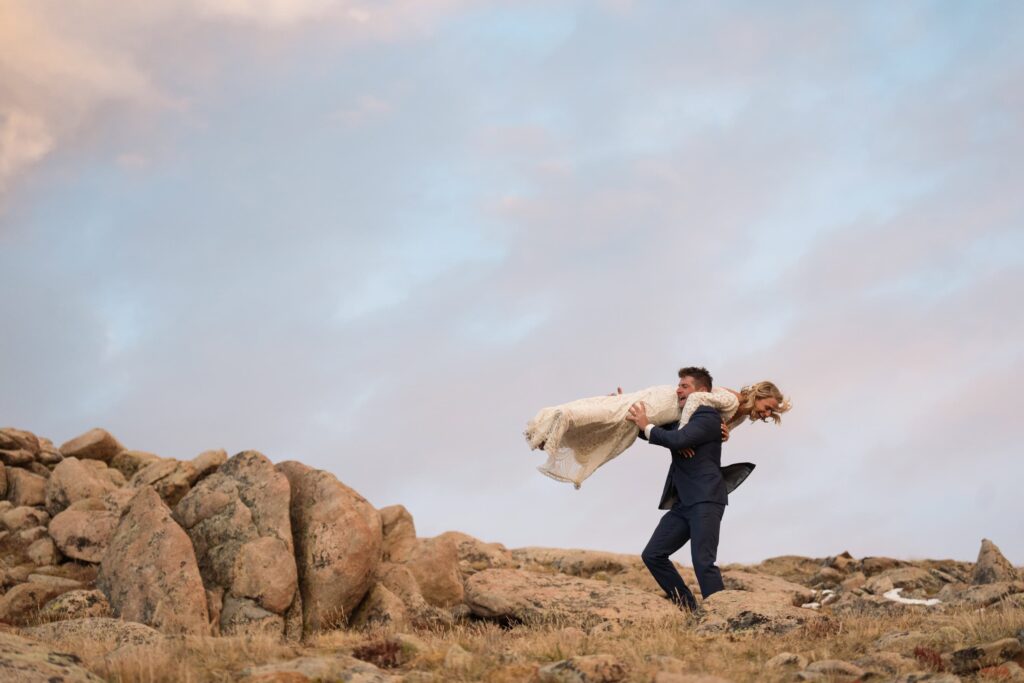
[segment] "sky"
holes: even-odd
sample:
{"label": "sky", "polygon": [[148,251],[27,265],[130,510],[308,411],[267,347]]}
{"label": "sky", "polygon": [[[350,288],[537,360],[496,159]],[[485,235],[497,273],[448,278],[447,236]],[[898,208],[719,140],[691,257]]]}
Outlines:
{"label": "sky", "polygon": [[794,402],[781,424],[738,427],[723,450],[723,461],[758,464],[724,513],[719,562],[752,562],[783,554],[975,559],[982,538],[991,538],[1015,564],[1024,565],[1022,411],[1024,407],[1024,6],[1016,2],[752,2],[456,0],[159,0],[130,4],[108,0],[0,0],[0,421],[62,443],[93,427],[105,427],[127,447],[187,460],[205,449],[258,450],[275,461],[298,460],[330,471],[379,507],[401,503],[412,512],[420,537],[455,529],[512,547],[549,546],[640,553],[662,514],[657,507],[669,460],[667,451],[639,442],[576,489],[538,474],[544,455],[529,450],[521,432],[537,409],[582,397],[676,382],[678,367],[704,364],[723,387],[772,379]]}

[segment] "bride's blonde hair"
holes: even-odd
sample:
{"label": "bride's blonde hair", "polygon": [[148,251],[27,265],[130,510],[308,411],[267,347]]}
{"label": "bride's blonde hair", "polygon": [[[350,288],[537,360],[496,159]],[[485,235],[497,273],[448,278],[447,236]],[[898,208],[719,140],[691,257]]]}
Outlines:
{"label": "bride's blonde hair", "polygon": [[773,412],[771,417],[777,425],[781,423],[781,414],[790,410],[792,405],[789,399],[785,397],[776,385],[769,381],[761,381],[742,388],[740,394],[740,410],[747,413],[753,422],[753,412],[755,401],[767,398],[775,398],[778,402],[779,408]]}

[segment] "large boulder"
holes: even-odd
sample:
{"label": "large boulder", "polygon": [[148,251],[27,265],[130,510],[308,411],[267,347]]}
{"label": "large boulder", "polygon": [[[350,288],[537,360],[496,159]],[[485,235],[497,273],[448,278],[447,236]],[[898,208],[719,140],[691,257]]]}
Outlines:
{"label": "large boulder", "polygon": [[742,590],[722,590],[704,599],[702,605],[704,613],[698,630],[703,633],[713,633],[721,631],[744,631],[749,630],[771,633],[784,633],[808,623],[826,620],[824,616],[814,609],[793,606],[793,596],[786,592],[757,592]]}
{"label": "large boulder", "polygon": [[40,622],[48,622],[97,617],[111,617],[112,613],[109,603],[102,591],[98,590],[77,589],[68,591],[46,603],[38,614]]}
{"label": "large boulder", "polygon": [[1018,579],[1017,571],[1013,566],[1003,555],[997,546],[991,541],[983,538],[971,582],[976,585],[1004,582],[1012,582]]}
{"label": "large boulder", "polygon": [[95,510],[67,509],[55,516],[49,523],[49,533],[59,550],[67,557],[85,562],[100,563],[120,520],[119,513],[105,509]]}
{"label": "large boulder", "polygon": [[499,543],[487,543],[468,534],[456,531],[449,531],[438,535],[436,539],[447,539],[454,543],[458,558],[459,569],[463,576],[468,576],[485,569],[500,568],[512,568],[516,565],[511,554],[505,546]]}
{"label": "large boulder", "polygon": [[81,660],[76,656],[55,651],[48,645],[6,632],[0,632],[0,668],[5,680],[14,682],[35,683],[102,683],[103,679],[93,674],[81,666]]}
{"label": "large boulder", "polygon": [[585,627],[606,621],[628,624],[681,619],[681,611],[671,602],[649,592],[623,585],[556,574],[544,574],[522,570],[506,569],[489,569],[477,573],[467,579],[465,589],[465,601],[474,615],[509,622],[538,623],[561,619],[579,622]]}
{"label": "large boulder", "polygon": [[71,639],[87,639],[94,645],[110,647],[117,647],[125,645],[154,645],[164,641],[164,636],[154,629],[140,623],[128,622],[107,617],[88,617],[70,620],[59,621],[22,629],[22,633],[36,639],[46,642],[61,644]]}
{"label": "large boulder", "polygon": [[190,488],[197,478],[197,473],[194,467],[190,462],[171,459],[163,459],[144,466],[132,476],[129,484],[133,487],[149,486],[153,488],[170,507],[174,507],[188,492]]}
{"label": "large boulder", "polygon": [[304,632],[308,634],[346,623],[373,584],[374,573],[381,559],[382,545],[382,525],[379,513],[370,503],[355,491],[341,483],[330,473],[314,469],[297,462],[290,461],[277,465],[289,481],[291,492],[291,519],[301,594],[304,606]]}
{"label": "large boulder", "polygon": [[402,630],[408,625],[409,621],[407,609],[403,600],[381,583],[376,583],[357,609],[350,622],[351,628],[358,628],[389,627],[395,630]]}
{"label": "large boulder", "polygon": [[152,488],[143,486],[127,505],[101,562],[97,584],[107,597],[116,615],[124,619],[146,624],[166,633],[209,634],[208,614],[204,590],[192,544],[188,536],[171,517],[170,511]]}
{"label": "large boulder", "polygon": [[109,432],[100,428],[95,428],[62,444],[59,449],[64,458],[75,457],[79,459],[92,459],[101,460],[108,464],[124,447]]}
{"label": "large boulder", "polygon": [[[290,519],[290,489],[288,480],[267,457],[255,451],[245,451],[234,456],[189,491],[175,507],[174,517],[187,532],[195,548],[201,574],[207,590],[223,589],[225,596],[233,599],[231,610],[225,609],[221,615],[221,631],[226,634],[247,630],[245,618],[256,614],[255,630],[266,631],[268,620],[263,611],[278,615],[283,634],[284,615],[295,600],[298,581]],[[260,610],[248,609],[249,603]]]}
{"label": "large boulder", "polygon": [[111,479],[100,474],[96,468],[88,465],[74,457],[67,457],[55,467],[45,485],[45,505],[51,515],[56,515],[73,503],[87,498],[100,497],[119,487]]}
{"label": "large boulder", "polygon": [[35,619],[37,612],[48,602],[70,589],[65,585],[41,582],[31,581],[25,583],[21,583],[13,587],[0,597],[0,622],[17,625],[26,623]]}
{"label": "large boulder", "polygon": [[416,533],[413,517],[403,505],[392,505],[379,510],[382,523],[383,542],[382,549],[382,561],[402,562],[408,559],[416,547]]}
{"label": "large boulder", "polygon": [[6,494],[7,500],[16,506],[40,506],[44,504],[47,479],[20,467],[6,467],[7,490]]}
{"label": "large boulder", "polygon": [[455,541],[449,537],[419,539],[406,564],[415,578],[421,593],[428,603],[441,607],[449,607],[463,602],[464,588],[459,567],[457,547]]}
{"label": "large boulder", "polygon": [[137,472],[144,467],[151,464],[162,460],[161,456],[149,452],[138,450],[123,450],[116,454],[109,462],[110,467],[119,471],[126,479],[130,479]]}

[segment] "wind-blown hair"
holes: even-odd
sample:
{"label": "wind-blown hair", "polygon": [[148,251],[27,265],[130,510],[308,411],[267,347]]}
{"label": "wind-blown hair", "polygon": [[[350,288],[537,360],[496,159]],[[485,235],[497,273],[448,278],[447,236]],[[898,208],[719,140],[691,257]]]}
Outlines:
{"label": "wind-blown hair", "polygon": [[[779,406],[778,410],[774,411],[771,417],[777,425],[781,423],[781,414],[789,411],[792,406],[790,399],[786,398],[775,384],[769,381],[762,381],[742,388],[740,400],[740,412],[746,412],[750,417],[751,421],[754,421],[753,412],[755,401],[767,398],[775,398],[778,402]],[[766,417],[763,421],[767,421]]]}

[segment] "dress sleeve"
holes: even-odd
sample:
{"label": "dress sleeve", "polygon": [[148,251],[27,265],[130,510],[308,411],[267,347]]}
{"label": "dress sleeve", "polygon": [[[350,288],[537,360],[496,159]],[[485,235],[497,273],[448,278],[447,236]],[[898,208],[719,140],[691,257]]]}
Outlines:
{"label": "dress sleeve", "polygon": [[726,419],[730,419],[735,413],[738,408],[738,400],[733,393],[725,389],[715,389],[710,392],[693,392],[688,396],[681,413],[680,428],[687,423],[699,406],[709,406],[715,408]]}

